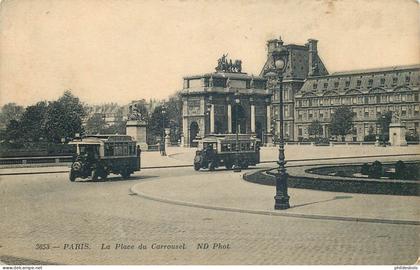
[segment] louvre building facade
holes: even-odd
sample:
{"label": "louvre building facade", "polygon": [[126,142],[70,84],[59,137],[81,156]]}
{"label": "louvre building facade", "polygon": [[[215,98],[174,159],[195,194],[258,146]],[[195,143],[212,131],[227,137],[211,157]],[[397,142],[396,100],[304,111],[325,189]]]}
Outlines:
{"label": "louvre building facade", "polygon": [[[289,141],[298,141],[310,138],[307,127],[315,120],[320,121],[323,128],[323,137],[331,137],[329,126],[332,115],[338,106],[349,105],[355,114],[353,132],[346,137],[346,141],[363,141],[367,134],[381,134],[380,130],[376,123],[378,118],[387,111],[397,113],[400,117],[401,121],[406,127],[407,133],[419,133],[420,114],[419,109],[419,99],[420,65],[394,67],[344,72],[337,72],[329,74],[318,53],[316,40],[311,39],[304,46],[291,44],[283,45],[282,41],[277,39],[268,41],[267,46],[268,52],[267,61],[261,72],[262,77],[270,63],[271,59],[271,51],[277,46],[284,46],[289,52],[287,65],[283,75],[283,91],[285,126],[285,138]],[[279,131],[278,110],[278,92],[272,87],[272,115],[274,131],[277,135]],[[268,82],[268,86],[273,85]]]}
{"label": "louvre building facade", "polygon": [[280,128],[278,113],[279,93],[275,79],[266,75],[274,63],[273,52],[281,47],[288,52],[286,64],[282,76],[284,120],[284,133],[286,141],[301,141],[309,138],[308,127],[316,119],[322,124],[322,137],[331,138],[330,125],[331,118],[337,108],[343,105],[350,106],[355,114],[353,132],[346,137],[346,141],[363,141],[367,135],[382,134],[377,124],[377,119],[389,111],[397,113],[405,126],[408,134],[418,134],[420,121],[419,102],[420,65],[394,67],[344,72],[329,73],[318,53],[317,40],[311,39],[305,45],[285,44],[279,38],[267,41],[267,59],[258,77],[242,72],[241,63],[238,59],[234,64],[223,56],[215,72],[204,74],[184,77],[184,86],[181,92],[183,104],[183,145],[192,147],[196,138],[204,137],[210,134],[235,133],[237,124],[240,133],[252,133],[263,141],[269,143],[278,136]]}

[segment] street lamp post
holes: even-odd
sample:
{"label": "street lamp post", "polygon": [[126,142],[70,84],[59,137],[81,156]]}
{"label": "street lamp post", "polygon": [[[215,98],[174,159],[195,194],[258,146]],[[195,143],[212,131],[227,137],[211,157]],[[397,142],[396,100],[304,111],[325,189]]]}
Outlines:
{"label": "street lamp post", "polygon": [[165,135],[165,126],[164,122],[165,119],[166,109],[164,105],[162,107],[162,131],[161,148],[162,146],[161,154],[162,156],[166,156]]}
{"label": "street lamp post", "polygon": [[278,162],[277,162],[279,166],[275,174],[276,180],[276,194],[274,198],[275,202],[274,208],[277,210],[282,209],[286,209],[290,208],[289,202],[288,187],[287,180],[288,182],[288,175],[286,171],[285,165],[286,163],[285,159],[284,146],[284,128],[283,105],[283,91],[282,87],[283,73],[285,69],[287,62],[288,53],[287,49],[282,46],[281,40],[280,42],[272,54],[274,65],[274,67],[265,75],[269,77],[275,78],[277,79],[276,87],[278,84],[279,102],[279,107],[278,105],[280,127],[279,134],[279,151]]}
{"label": "street lamp post", "polygon": [[235,118],[236,136],[236,145],[235,162],[233,171],[236,172],[241,172],[241,168],[239,164],[239,138],[238,119],[238,109],[240,101],[239,94],[239,93],[237,90],[235,93]]}

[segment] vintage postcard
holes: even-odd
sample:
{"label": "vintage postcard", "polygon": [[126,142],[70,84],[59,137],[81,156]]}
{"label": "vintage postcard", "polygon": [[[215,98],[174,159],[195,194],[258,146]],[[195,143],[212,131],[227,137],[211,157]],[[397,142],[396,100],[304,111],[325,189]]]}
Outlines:
{"label": "vintage postcard", "polygon": [[419,192],[420,178],[420,47],[419,2],[411,0],[318,0],[153,1],[149,0],[2,0],[0,5],[0,262],[2,269],[20,269],[24,265],[49,268],[53,265],[335,265],[384,265],[399,269],[417,269],[419,264],[420,202]]}

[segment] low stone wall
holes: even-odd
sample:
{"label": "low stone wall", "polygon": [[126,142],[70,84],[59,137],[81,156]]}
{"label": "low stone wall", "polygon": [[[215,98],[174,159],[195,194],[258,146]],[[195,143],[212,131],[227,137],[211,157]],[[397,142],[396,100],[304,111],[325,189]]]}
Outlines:
{"label": "low stone wall", "polygon": [[[377,194],[399,195],[414,196],[420,196],[420,181],[402,180],[374,179],[348,178],[350,177],[327,176],[312,174],[305,171],[321,166],[302,166],[298,167],[292,167],[287,169],[289,174],[288,185],[291,188],[298,188],[328,191],[354,193]],[[275,186],[275,177],[267,172],[271,170],[263,170],[243,175],[244,180],[254,183]]]}

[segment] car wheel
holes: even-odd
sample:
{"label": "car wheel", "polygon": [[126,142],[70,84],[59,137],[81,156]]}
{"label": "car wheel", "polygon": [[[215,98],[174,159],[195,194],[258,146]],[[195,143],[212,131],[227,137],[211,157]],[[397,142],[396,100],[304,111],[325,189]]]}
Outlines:
{"label": "car wheel", "polygon": [[245,161],[243,162],[241,167],[244,169],[247,169],[249,165],[248,161]]}
{"label": "car wheel", "polygon": [[198,163],[194,163],[194,169],[195,171],[199,171],[200,169],[200,164]]}
{"label": "car wheel", "polygon": [[208,167],[210,171],[214,171],[215,169],[215,164],[213,161],[209,163]]}
{"label": "car wheel", "polygon": [[92,170],[91,176],[93,181],[99,180],[98,179],[98,173],[96,169]]}
{"label": "car wheel", "polygon": [[128,169],[126,167],[126,170],[125,168],[121,174],[122,178],[124,179],[128,179],[130,177],[130,173]]}
{"label": "car wheel", "polygon": [[69,176],[69,180],[72,182],[74,182],[76,178],[76,176],[73,170],[70,170]]}

